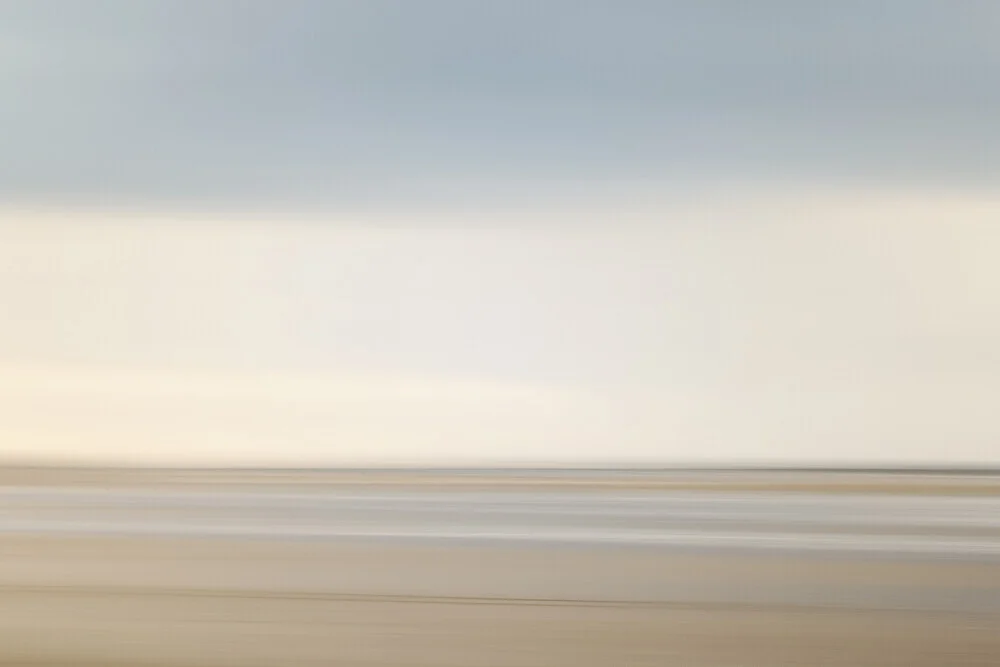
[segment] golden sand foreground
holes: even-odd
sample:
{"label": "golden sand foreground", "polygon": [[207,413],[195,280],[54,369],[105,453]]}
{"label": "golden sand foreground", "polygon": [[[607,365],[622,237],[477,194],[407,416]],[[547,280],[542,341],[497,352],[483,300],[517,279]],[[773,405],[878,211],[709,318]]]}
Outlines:
{"label": "golden sand foreground", "polygon": [[150,596],[131,597],[93,591],[85,596],[68,593],[3,594],[2,665],[61,667],[225,667],[329,666],[552,667],[659,666],[735,667],[763,665],[770,667],[986,667],[1000,660],[1000,622],[995,618],[879,612],[702,608],[685,609],[538,604],[371,601]]}
{"label": "golden sand foreground", "polygon": [[[616,666],[699,667],[983,667],[1000,663],[1000,616],[933,606],[965,594],[1000,595],[1000,565],[954,561],[906,562],[807,557],[783,558],[730,554],[672,555],[659,550],[623,549],[448,547],[213,540],[6,537],[0,543],[0,664],[9,667],[412,667],[595,667]],[[910,594],[910,609],[897,608]]]}

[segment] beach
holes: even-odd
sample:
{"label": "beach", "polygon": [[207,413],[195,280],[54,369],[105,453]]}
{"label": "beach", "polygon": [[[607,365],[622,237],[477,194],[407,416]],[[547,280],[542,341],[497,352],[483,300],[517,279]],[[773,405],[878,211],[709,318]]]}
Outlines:
{"label": "beach", "polygon": [[178,485],[167,488],[28,485],[0,488],[0,665],[15,667],[133,667],[424,666],[487,667],[645,665],[688,667],[788,667],[983,666],[1000,661],[1000,536],[994,497],[714,491],[507,489],[401,488],[355,485],[317,488]]}

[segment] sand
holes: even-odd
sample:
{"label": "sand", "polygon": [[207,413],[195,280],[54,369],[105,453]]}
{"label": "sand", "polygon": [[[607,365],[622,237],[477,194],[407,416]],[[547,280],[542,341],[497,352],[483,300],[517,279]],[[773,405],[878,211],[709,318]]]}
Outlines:
{"label": "sand", "polygon": [[1000,564],[950,561],[902,561],[665,553],[655,549],[624,549],[449,547],[262,541],[7,537],[0,540],[0,665],[46,667],[362,667],[563,667],[758,667],[912,667],[989,666],[1000,663],[1000,615],[974,611],[984,600],[1000,598]]}

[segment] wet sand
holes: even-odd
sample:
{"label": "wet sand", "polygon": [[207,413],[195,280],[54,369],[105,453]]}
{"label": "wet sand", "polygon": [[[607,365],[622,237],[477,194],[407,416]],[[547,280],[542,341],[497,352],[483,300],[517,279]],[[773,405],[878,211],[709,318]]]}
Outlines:
{"label": "wet sand", "polygon": [[931,615],[883,612],[702,608],[635,608],[614,606],[486,604],[423,602],[128,596],[100,594],[3,594],[2,665],[86,667],[139,666],[215,667],[242,665],[249,667],[310,666],[566,667],[651,666],[737,667],[759,665],[771,667],[988,667],[1000,656],[1000,623],[994,618],[960,615]]}
{"label": "wet sand", "polygon": [[115,538],[7,538],[0,541],[0,665],[124,667],[435,666],[478,667],[654,665],[670,667],[814,666],[845,667],[939,667],[1000,665],[1000,615],[981,610],[1000,600],[1000,564],[940,560],[912,562],[738,554],[687,555],[640,549],[452,547],[160,539],[151,541]]}

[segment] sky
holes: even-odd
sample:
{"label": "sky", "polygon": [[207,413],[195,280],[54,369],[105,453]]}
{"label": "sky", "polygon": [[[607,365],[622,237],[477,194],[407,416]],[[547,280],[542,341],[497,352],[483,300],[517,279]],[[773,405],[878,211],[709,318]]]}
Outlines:
{"label": "sky", "polygon": [[1000,463],[1000,427],[991,410],[1000,394],[1000,190],[996,189],[1000,149],[997,6],[986,0],[785,1],[527,0],[9,0],[0,4],[0,441],[0,459],[211,465],[718,463]]}

